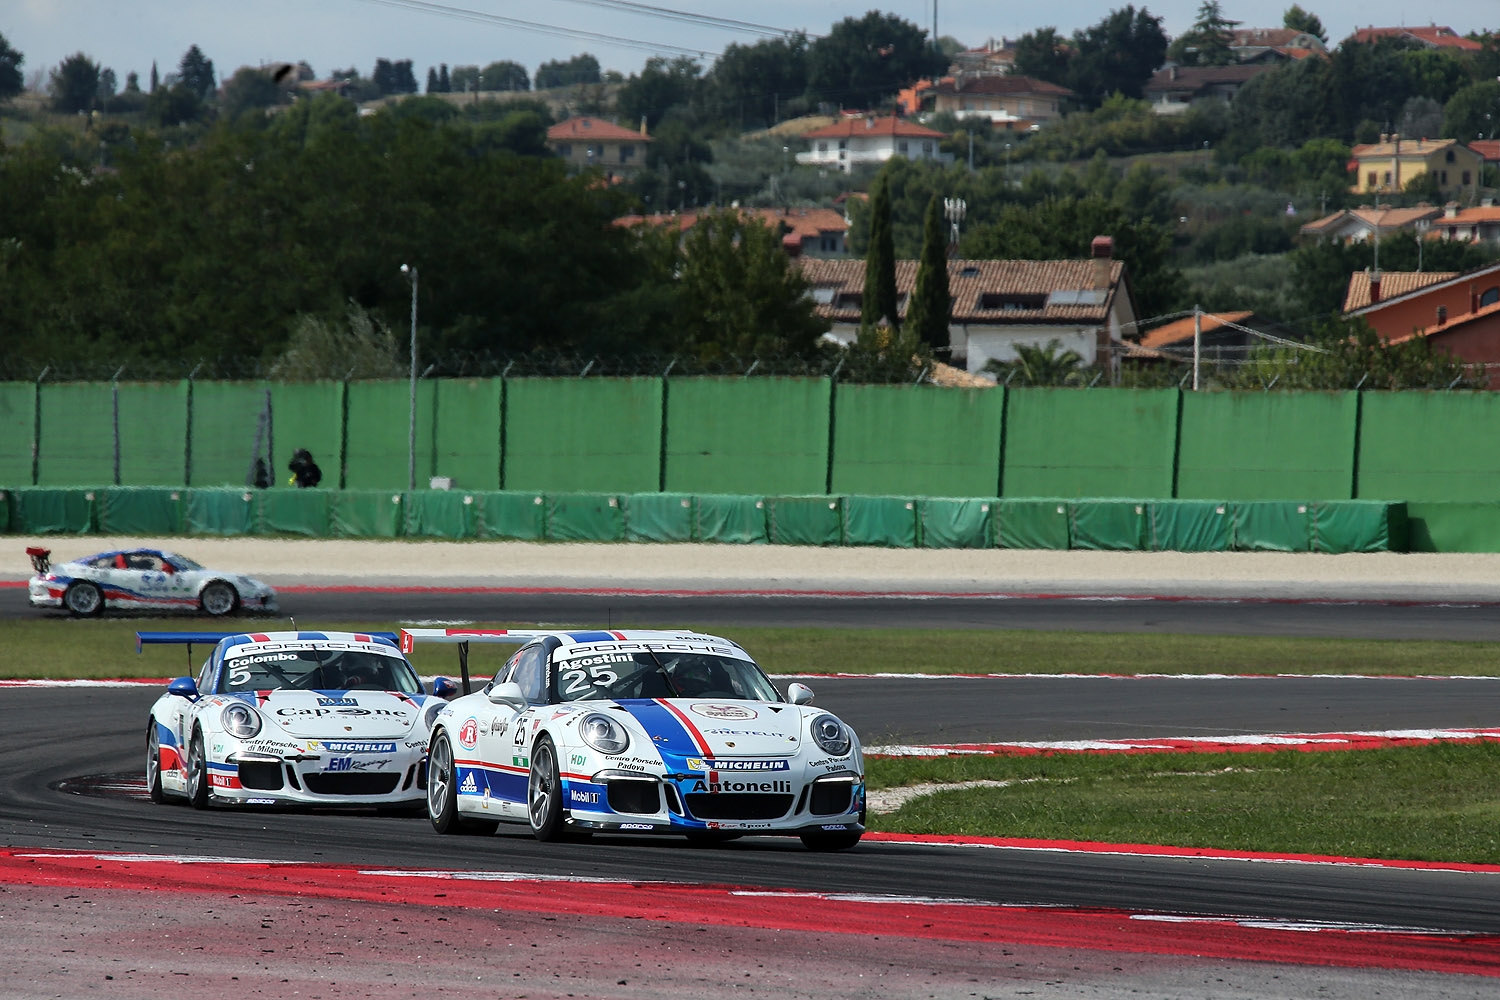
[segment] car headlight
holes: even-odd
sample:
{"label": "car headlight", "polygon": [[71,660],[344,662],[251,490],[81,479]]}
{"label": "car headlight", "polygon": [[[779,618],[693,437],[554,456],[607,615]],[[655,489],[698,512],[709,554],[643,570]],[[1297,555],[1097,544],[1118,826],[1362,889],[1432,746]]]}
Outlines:
{"label": "car headlight", "polygon": [[823,751],[834,757],[841,757],[849,752],[851,741],[850,732],[841,721],[831,715],[824,714],[817,717],[812,722],[811,729],[814,740]]}
{"label": "car headlight", "polygon": [[235,703],[226,707],[221,714],[221,725],[228,734],[239,739],[251,739],[258,735],[262,727],[261,717],[254,709],[242,703]]}
{"label": "car headlight", "polygon": [[579,725],[579,734],[583,741],[594,749],[607,755],[615,755],[624,752],[629,745],[629,737],[627,731],[615,720],[603,714],[591,713],[583,718]]}

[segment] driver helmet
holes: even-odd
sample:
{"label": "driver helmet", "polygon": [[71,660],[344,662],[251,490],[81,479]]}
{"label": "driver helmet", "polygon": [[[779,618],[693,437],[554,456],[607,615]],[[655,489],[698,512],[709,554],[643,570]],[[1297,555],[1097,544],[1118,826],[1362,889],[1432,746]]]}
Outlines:
{"label": "driver helmet", "polygon": [[674,683],[688,695],[700,693],[712,688],[712,666],[708,660],[697,656],[686,656],[678,660],[672,671]]}

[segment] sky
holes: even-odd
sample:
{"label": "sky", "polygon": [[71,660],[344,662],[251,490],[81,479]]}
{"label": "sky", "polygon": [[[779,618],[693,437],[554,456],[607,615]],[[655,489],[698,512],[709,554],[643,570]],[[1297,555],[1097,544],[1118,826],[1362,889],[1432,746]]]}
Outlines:
{"label": "sky", "polygon": [[[534,74],[541,63],[591,52],[605,69],[636,73],[650,56],[696,55],[706,67],[730,43],[753,44],[780,31],[802,30],[815,37],[846,17],[861,17],[871,8],[894,14],[930,31],[937,1],[937,30],[975,48],[990,38],[1013,38],[1049,25],[1064,34],[1094,24],[1127,1],[1051,0],[1042,15],[1028,5],[960,0],[890,0],[878,6],[851,0],[762,0],[753,4],[728,0],[325,0],[0,0],[0,34],[25,57],[22,70],[28,84],[79,51],[115,74],[121,86],[133,70],[145,84],[154,62],[163,76],[175,70],[189,46],[198,45],[223,80],[240,67],[306,60],[319,78],[352,67],[369,77],[377,59],[410,60],[420,84],[430,67],[478,65],[510,59]],[[1301,0],[1301,6],[1319,16],[1333,45],[1360,26],[1438,23],[1462,33],[1500,28],[1500,1],[1450,0],[1431,9],[1408,0]],[[1220,0],[1225,15],[1250,27],[1278,27],[1292,0]],[[1202,0],[1159,0],[1138,5],[1161,17],[1168,36],[1189,30]],[[682,20],[682,14],[739,22],[728,25]]]}

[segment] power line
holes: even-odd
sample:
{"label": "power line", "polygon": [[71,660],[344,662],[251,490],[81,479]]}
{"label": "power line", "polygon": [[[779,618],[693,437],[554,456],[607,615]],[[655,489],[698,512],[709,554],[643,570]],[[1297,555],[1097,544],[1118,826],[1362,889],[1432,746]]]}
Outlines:
{"label": "power line", "polygon": [[717,57],[720,53],[704,49],[693,48],[565,27],[498,15],[422,0],[361,0],[366,3],[447,17],[455,19],[507,27],[565,38],[599,42],[656,53],[667,52],[690,56]]}
{"label": "power line", "polygon": [[664,19],[732,30],[772,36],[787,36],[803,32],[734,19],[682,11],[625,0],[563,0],[568,2],[613,9]]}

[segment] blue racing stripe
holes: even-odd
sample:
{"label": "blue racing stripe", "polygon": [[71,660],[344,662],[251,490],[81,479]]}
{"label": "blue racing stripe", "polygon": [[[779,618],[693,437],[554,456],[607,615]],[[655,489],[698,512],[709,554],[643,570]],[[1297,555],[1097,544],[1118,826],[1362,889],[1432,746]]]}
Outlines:
{"label": "blue racing stripe", "polygon": [[656,701],[647,699],[629,699],[616,702],[631,714],[653,738],[653,745],[660,751],[665,751],[681,756],[701,756],[706,752],[706,748],[700,748],[678,718],[671,712]]}
{"label": "blue racing stripe", "polygon": [[604,631],[586,631],[568,633],[571,638],[576,642],[597,642],[618,641],[616,636],[610,632]]}

